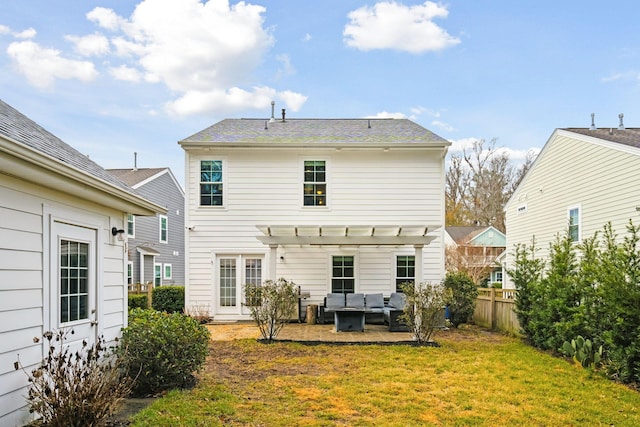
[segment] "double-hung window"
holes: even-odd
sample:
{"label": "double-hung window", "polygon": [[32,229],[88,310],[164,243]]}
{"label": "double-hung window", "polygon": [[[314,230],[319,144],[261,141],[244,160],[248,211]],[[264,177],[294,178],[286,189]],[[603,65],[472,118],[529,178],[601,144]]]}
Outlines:
{"label": "double-hung window", "polygon": [[200,206],[223,206],[223,165],[221,160],[204,160],[200,162]]}
{"label": "double-hung window", "polygon": [[355,275],[354,256],[332,256],[332,286],[331,293],[353,293],[355,290]]}
{"label": "double-hung window", "polygon": [[403,283],[410,282],[414,282],[415,278],[415,256],[411,255],[400,255],[396,257],[396,292],[402,292],[401,286]]}
{"label": "double-hung window", "polygon": [[580,207],[576,206],[568,209],[568,229],[569,235],[571,242],[579,242],[581,239],[581,235],[580,224],[581,220],[580,213]]}
{"label": "double-hung window", "polygon": [[162,284],[162,264],[158,263],[154,263],[154,286],[161,286]]}
{"label": "double-hung window", "polygon": [[135,216],[131,214],[127,214],[127,236],[133,238],[135,237]]}
{"label": "double-hung window", "polygon": [[326,206],[327,198],[326,165],[326,161],[322,160],[304,160],[303,202],[304,206]]}
{"label": "double-hung window", "polygon": [[168,220],[167,216],[161,215],[159,217],[159,239],[160,243],[168,243]]}

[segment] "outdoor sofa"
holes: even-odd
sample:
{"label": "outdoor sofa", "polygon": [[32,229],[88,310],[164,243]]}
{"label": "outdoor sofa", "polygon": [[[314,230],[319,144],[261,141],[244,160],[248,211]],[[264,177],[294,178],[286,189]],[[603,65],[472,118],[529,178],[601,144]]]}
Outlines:
{"label": "outdoor sofa", "polygon": [[399,318],[403,312],[406,299],[403,293],[392,293],[386,302],[382,293],[365,294],[361,293],[328,293],[324,299],[324,304],[319,307],[318,323],[333,323],[335,311],[347,308],[363,309],[365,313],[365,323],[374,324],[389,324],[389,331],[408,331],[407,327]]}

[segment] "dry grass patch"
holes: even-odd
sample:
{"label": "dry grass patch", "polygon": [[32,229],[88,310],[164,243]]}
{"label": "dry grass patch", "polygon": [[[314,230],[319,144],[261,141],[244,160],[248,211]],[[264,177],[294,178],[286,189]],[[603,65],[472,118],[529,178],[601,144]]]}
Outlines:
{"label": "dry grass patch", "polygon": [[[193,390],[171,393],[137,415],[132,426],[176,425],[285,426],[383,425],[387,426],[450,425],[498,426],[503,425],[604,425],[627,426],[640,425],[640,394],[591,372],[534,350],[515,339],[473,329],[452,331],[437,337],[441,347],[414,347],[403,345],[338,345],[324,344],[312,346],[295,343],[263,344],[251,339],[212,342],[206,371],[201,375],[201,383]],[[177,425],[176,414],[182,414]]]}

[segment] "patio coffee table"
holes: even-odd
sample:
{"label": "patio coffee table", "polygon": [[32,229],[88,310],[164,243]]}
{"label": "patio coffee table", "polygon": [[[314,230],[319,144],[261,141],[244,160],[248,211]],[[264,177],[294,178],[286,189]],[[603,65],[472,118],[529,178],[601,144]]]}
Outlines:
{"label": "patio coffee table", "polygon": [[365,309],[349,308],[343,308],[334,310],[334,320],[336,332],[340,332],[355,331],[364,332],[365,318]]}

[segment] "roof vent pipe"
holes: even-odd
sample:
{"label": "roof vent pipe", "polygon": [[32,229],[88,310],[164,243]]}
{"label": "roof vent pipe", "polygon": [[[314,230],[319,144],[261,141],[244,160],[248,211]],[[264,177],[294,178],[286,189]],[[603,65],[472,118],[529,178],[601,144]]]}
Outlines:
{"label": "roof vent pipe", "polygon": [[271,101],[271,115],[270,122],[275,122],[274,112],[275,108],[275,101]]}
{"label": "roof vent pipe", "polygon": [[624,115],[625,114],[621,113],[618,115],[620,122],[618,128],[618,130],[624,130],[625,128],[623,123],[623,119]]}
{"label": "roof vent pipe", "polygon": [[595,114],[596,113],[591,113],[591,123],[590,130],[596,130],[595,121],[594,122]]}
{"label": "roof vent pipe", "polygon": [[264,129],[267,130],[268,130],[268,121],[265,120],[264,125]]}
{"label": "roof vent pipe", "polygon": [[282,122],[285,122],[286,109],[283,108],[282,111]]}
{"label": "roof vent pipe", "polygon": [[371,121],[369,118],[368,123],[368,127],[370,130],[371,126]]}
{"label": "roof vent pipe", "polygon": [[137,171],[137,152],[134,152],[134,166],[133,170],[136,171]]}

